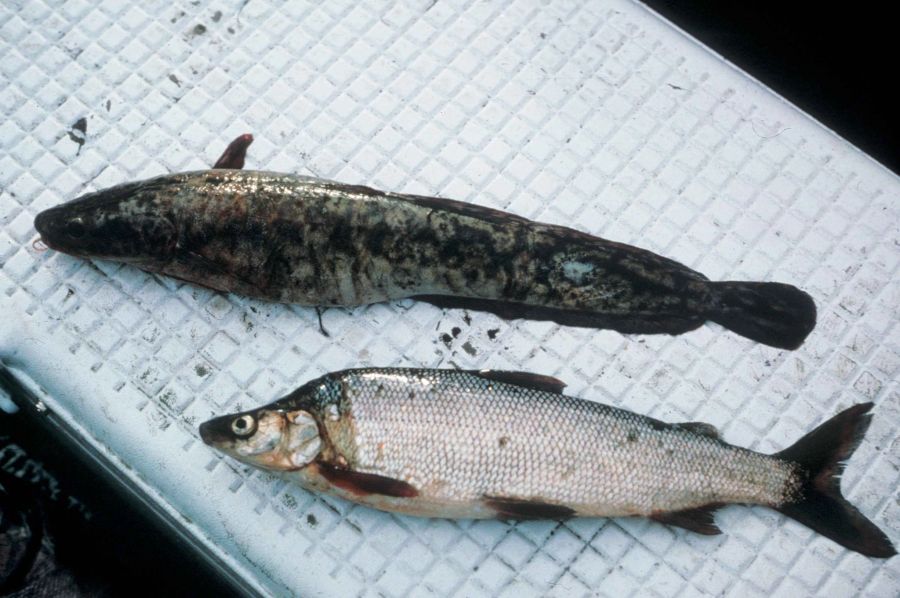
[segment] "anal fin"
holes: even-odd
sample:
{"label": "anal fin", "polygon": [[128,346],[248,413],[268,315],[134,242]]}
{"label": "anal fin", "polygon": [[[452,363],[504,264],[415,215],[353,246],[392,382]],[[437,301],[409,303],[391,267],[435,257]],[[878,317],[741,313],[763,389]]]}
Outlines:
{"label": "anal fin", "polygon": [[658,522],[677,527],[683,528],[693,532],[705,535],[717,535],[722,533],[721,529],[717,526],[714,520],[714,512],[723,505],[719,503],[711,503],[711,504],[696,508],[678,511],[664,512],[652,515],[650,518]]}
{"label": "anal fin", "polygon": [[471,373],[479,377],[490,380],[557,394],[561,394],[566,385],[565,383],[555,377],[520,371],[502,370],[472,370]]}
{"label": "anal fin", "polygon": [[336,487],[360,496],[374,494],[396,497],[411,498],[418,496],[419,492],[415,487],[404,481],[376,474],[372,474],[338,468],[328,463],[318,462],[318,469],[322,476]]}
{"label": "anal fin", "polygon": [[542,519],[566,519],[575,515],[575,511],[567,506],[544,503],[539,500],[532,500],[489,496],[485,496],[484,500],[486,505],[496,511],[498,518],[503,519],[525,520]]}

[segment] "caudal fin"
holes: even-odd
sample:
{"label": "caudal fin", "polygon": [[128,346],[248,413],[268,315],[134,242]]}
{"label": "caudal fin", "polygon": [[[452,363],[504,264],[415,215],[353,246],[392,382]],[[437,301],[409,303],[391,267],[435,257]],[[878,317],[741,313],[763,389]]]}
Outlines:
{"label": "caudal fin", "polygon": [[840,491],[840,479],[846,462],[861,442],[870,423],[872,403],[856,404],[836,415],[803,437],[792,446],[776,454],[782,459],[799,465],[801,472],[801,485],[796,500],[778,507],[779,511],[845,547],[870,557],[887,558],[897,554],[888,537],[843,497]]}
{"label": "caudal fin", "polygon": [[745,337],[777,348],[796,349],[801,345],[816,324],[816,307],[812,298],[806,293],[791,285],[771,282],[764,283],[727,281],[708,283],[715,294],[716,307],[708,317],[715,322]]}

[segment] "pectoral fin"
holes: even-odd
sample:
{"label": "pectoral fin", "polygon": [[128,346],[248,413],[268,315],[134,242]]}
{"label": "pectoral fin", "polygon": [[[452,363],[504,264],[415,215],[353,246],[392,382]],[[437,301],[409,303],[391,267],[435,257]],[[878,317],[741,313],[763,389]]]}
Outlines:
{"label": "pectoral fin", "polygon": [[338,468],[330,464],[319,462],[318,466],[320,474],[333,485],[346,491],[359,496],[374,494],[396,497],[411,498],[418,496],[419,492],[415,487],[404,481],[388,477]]}

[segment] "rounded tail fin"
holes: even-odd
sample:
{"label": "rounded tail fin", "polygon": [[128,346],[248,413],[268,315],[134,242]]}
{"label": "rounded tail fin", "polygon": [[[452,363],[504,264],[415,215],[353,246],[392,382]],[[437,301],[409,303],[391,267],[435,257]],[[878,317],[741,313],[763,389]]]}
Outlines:
{"label": "rounded tail fin", "polygon": [[745,282],[728,281],[709,283],[714,295],[715,307],[708,317],[713,321],[745,337],[774,347],[792,350],[798,348],[813,329],[816,322],[816,306],[810,295],[791,285],[771,282]]}

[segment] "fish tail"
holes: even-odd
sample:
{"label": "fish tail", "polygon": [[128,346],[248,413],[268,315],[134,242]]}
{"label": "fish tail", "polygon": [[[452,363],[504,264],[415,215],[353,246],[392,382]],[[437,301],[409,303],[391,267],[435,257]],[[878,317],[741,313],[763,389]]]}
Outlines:
{"label": "fish tail", "polygon": [[709,283],[713,296],[714,307],[709,317],[713,321],[745,337],[778,348],[797,349],[816,325],[816,306],[810,295],[789,284],[769,282],[764,283],[727,281]]}
{"label": "fish tail", "polygon": [[780,458],[800,466],[800,483],[795,499],[779,506],[777,510],[849,549],[870,557],[889,558],[897,553],[887,536],[843,497],[840,490],[840,479],[846,462],[861,442],[871,422],[870,410],[874,406],[872,402],[855,405],[836,415],[803,437],[792,446],[776,454]]}

